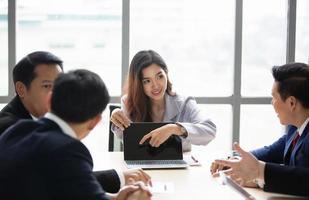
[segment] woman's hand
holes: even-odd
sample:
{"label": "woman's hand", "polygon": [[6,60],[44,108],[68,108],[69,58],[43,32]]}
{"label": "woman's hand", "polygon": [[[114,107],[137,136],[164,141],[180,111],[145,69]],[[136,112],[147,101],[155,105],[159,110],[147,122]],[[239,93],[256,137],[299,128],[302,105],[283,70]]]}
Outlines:
{"label": "woman's hand", "polygon": [[123,111],[124,110],[122,110],[118,108],[117,108],[113,110],[111,116],[110,121],[116,126],[122,130],[122,131],[130,125],[130,121]]}
{"label": "woman's hand", "polygon": [[147,134],[141,139],[139,143],[140,145],[144,143],[146,140],[150,138],[149,143],[150,145],[154,147],[158,147],[167,140],[170,136],[174,134],[178,135],[179,130],[178,132],[179,127],[175,124],[168,124],[154,130]]}

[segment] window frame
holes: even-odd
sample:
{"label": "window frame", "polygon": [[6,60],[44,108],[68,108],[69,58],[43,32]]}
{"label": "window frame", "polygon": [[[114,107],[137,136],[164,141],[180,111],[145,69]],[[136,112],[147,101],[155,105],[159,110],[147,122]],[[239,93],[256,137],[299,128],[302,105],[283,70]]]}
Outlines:
{"label": "window frame", "polygon": [[[234,83],[232,95],[227,97],[196,97],[197,103],[202,104],[228,104],[232,106],[232,135],[231,148],[234,141],[235,142],[239,142],[240,134],[239,136],[240,128],[240,111],[241,105],[248,104],[252,105],[267,104],[271,104],[271,97],[247,97],[241,96],[241,84],[242,52],[242,32],[243,10],[243,0],[235,0],[235,27],[234,50],[234,72],[233,79]],[[8,0],[8,53],[9,85],[9,92],[7,96],[0,96],[0,103],[7,103],[14,97],[15,93],[12,77],[12,71],[16,61],[16,0]],[[130,29],[130,0],[122,0],[122,35],[121,66],[121,86],[125,83],[129,65]],[[296,18],[297,0],[286,0],[287,6],[287,33],[286,56],[286,61],[287,63],[295,61],[295,52]],[[121,96],[111,96],[111,103],[119,103]]]}

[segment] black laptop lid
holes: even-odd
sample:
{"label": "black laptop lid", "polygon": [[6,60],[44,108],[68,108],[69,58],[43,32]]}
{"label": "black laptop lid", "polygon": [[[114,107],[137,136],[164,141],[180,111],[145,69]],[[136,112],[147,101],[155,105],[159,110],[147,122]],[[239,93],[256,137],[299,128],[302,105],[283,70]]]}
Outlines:
{"label": "black laptop lid", "polygon": [[143,145],[139,145],[139,142],[143,137],[145,135],[153,130],[169,123],[164,123],[142,122],[134,122],[136,123],[131,123],[129,127],[125,129],[123,133],[124,151],[124,160],[183,160],[182,149],[182,144],[181,140],[177,135],[173,135],[166,141],[157,148],[150,145],[148,139]]}

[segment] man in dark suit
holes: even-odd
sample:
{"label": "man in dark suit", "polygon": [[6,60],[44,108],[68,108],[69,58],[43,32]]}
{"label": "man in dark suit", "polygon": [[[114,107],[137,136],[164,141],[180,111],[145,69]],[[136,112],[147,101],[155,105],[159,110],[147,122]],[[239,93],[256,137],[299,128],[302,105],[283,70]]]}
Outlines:
{"label": "man in dark suit", "polygon": [[0,135],[10,126],[16,123],[20,119],[36,119],[43,116],[47,111],[47,95],[51,90],[55,79],[58,75],[63,69],[62,60],[56,56],[48,52],[41,51],[37,51],[29,54],[25,57],[20,60],[16,65],[13,70],[13,78],[16,94],[16,96],[1,110],[0,115]]}
{"label": "man in dark suit", "polygon": [[[274,79],[272,90],[272,104],[277,114],[281,124],[287,125],[287,133],[284,135],[271,145],[252,151],[252,153],[257,159],[262,161],[293,166],[309,168],[309,99],[309,94],[308,90],[309,86],[309,65],[302,63],[291,63],[280,66],[275,66],[272,68],[272,72]],[[211,167],[211,172],[216,176],[218,171],[225,167],[214,162]]]}
{"label": "man in dark suit", "polygon": [[[29,54],[20,60],[14,68],[13,71],[13,79],[15,87],[16,95],[0,112],[0,135],[10,126],[14,124],[21,119],[33,119],[35,120],[43,116],[47,111],[47,98],[48,94],[52,89],[54,81],[59,74],[63,71],[63,63],[61,59],[49,52],[42,51],[38,51]],[[130,178],[134,178],[136,181],[141,180],[146,183],[150,177],[142,170],[128,170],[123,172],[114,170],[106,170],[102,171],[96,171],[95,174],[105,191],[114,193],[118,191],[120,187],[128,183]],[[113,184],[105,184],[107,181]]]}
{"label": "man in dark suit", "polygon": [[126,186],[116,195],[107,194],[102,189],[92,171],[93,162],[88,149],[79,141],[89,134],[89,133],[101,119],[101,114],[109,101],[109,96],[105,85],[98,75],[86,70],[77,70],[64,74],[60,74],[56,80],[49,100],[50,112],[46,113],[44,117],[36,121],[32,120],[21,120],[4,132],[0,138],[0,199],[73,199],[130,199],[132,194],[140,199],[149,199],[151,195],[142,182]]}
{"label": "man in dark suit", "polygon": [[287,125],[287,134],[285,134],[270,146],[265,147],[252,151],[252,154],[258,159],[263,161],[294,166],[309,167],[309,111],[309,94],[308,90],[309,86],[309,65],[302,63],[293,63],[285,65],[273,67],[272,72],[275,81],[274,82],[272,90],[272,104],[279,118],[281,124]]}
{"label": "man in dark suit", "polygon": [[309,196],[308,184],[309,176],[309,168],[300,167],[286,166],[274,163],[270,163],[258,160],[249,152],[244,151],[238,144],[234,144],[234,148],[241,156],[241,160],[216,160],[215,162],[219,165],[229,166],[229,169],[224,172],[227,174],[233,179],[237,182],[242,185],[247,185],[247,183],[258,182],[265,182],[263,187],[264,191],[297,195],[305,196]]}

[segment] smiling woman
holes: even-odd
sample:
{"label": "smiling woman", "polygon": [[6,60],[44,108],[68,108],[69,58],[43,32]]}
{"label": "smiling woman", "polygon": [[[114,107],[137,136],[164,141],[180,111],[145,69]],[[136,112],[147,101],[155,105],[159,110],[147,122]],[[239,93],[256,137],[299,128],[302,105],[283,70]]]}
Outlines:
{"label": "smiling woman", "polygon": [[122,97],[122,109],[115,109],[112,113],[111,120],[113,124],[112,130],[118,137],[122,138],[123,130],[130,125],[130,121],[137,122],[175,122],[175,124],[168,124],[152,131],[144,136],[140,142],[142,143],[150,138],[149,144],[155,147],[159,146],[164,142],[172,135],[177,135],[182,137],[183,151],[191,151],[191,144],[200,145],[206,145],[215,137],[216,127],[214,123],[208,119],[198,106],[194,98],[190,97],[181,96],[172,91],[172,84],[169,79],[168,69],[166,63],[159,54],[151,50],[137,52],[133,58],[130,65],[128,80],[126,87],[126,95]]}

